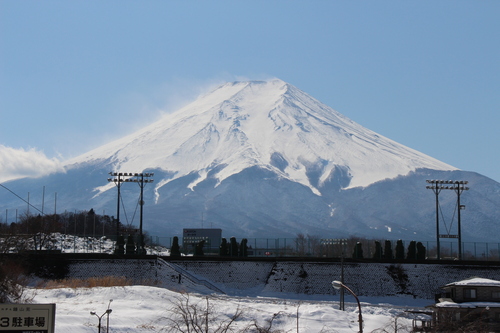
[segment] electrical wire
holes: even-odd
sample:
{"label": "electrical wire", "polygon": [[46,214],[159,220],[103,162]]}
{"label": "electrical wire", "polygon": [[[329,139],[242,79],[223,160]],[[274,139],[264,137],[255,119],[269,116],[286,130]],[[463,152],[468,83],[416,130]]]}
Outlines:
{"label": "electrical wire", "polygon": [[2,184],[0,184],[0,186],[4,188],[11,193],[26,203],[31,207],[38,211],[42,216],[47,214],[44,214],[41,210],[34,206],[30,203],[11,190]]}

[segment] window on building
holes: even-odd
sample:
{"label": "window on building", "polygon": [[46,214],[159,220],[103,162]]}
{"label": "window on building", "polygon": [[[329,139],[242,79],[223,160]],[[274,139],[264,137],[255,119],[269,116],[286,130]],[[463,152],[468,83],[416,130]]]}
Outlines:
{"label": "window on building", "polygon": [[500,299],[500,291],[493,291],[491,295],[493,299]]}
{"label": "window on building", "polygon": [[464,291],[464,298],[467,299],[476,299],[477,297],[476,293],[476,289],[474,288],[465,288]]}

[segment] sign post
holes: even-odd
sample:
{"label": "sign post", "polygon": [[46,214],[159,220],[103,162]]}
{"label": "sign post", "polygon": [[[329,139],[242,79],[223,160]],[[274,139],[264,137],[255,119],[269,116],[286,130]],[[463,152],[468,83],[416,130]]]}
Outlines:
{"label": "sign post", "polygon": [[0,304],[0,332],[3,333],[55,333],[55,304]]}

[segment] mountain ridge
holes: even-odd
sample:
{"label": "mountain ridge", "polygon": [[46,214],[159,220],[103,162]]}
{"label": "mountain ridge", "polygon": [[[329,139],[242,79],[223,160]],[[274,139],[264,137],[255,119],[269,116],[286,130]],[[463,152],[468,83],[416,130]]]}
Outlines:
{"label": "mountain ridge", "polygon": [[[462,214],[464,241],[495,241],[500,217],[500,184],[475,172],[462,171],[367,129],[291,85],[276,79],[268,81],[227,83],[178,110],[131,134],[90,151],[65,163],[65,172],[36,179],[27,179],[10,182],[17,193],[32,192],[32,202],[44,200],[33,196],[33,189],[47,186],[47,192],[57,192],[58,210],[92,209],[96,211],[114,212],[117,208],[115,184],[107,181],[109,171],[130,173],[155,172],[155,181],[144,188],[145,228],[156,235],[182,235],[182,229],[211,226],[222,229],[224,235],[242,237],[294,237],[299,233],[331,238],[355,236],[383,239],[435,240],[435,195],[425,188],[425,179],[446,179],[469,180],[470,191],[463,195],[461,203],[469,207]],[[138,186],[125,183],[121,189],[121,223],[138,223],[129,220],[130,211],[138,208]],[[442,193],[443,214],[451,216],[454,208],[453,193]],[[15,199],[0,193],[0,208],[24,208]]]}
{"label": "mountain ridge", "polygon": [[[222,85],[183,108],[132,134],[80,156],[68,162],[66,168],[92,158],[102,160],[112,157],[113,171],[142,170],[148,168],[159,168],[174,172],[177,178],[192,172],[200,172],[200,181],[215,166],[226,165],[218,173],[219,182],[247,167],[259,165],[273,169],[284,177],[308,186],[316,195],[321,195],[320,186],[337,166],[347,167],[353,176],[350,187],[365,186],[379,180],[405,174],[419,167],[431,167],[451,170],[455,168],[388,139],[365,128],[285,82],[277,79],[269,81],[235,82]],[[317,186],[311,184],[307,176],[310,168],[322,169]],[[274,167],[277,158],[282,161],[281,168]],[[371,158],[370,165],[366,166],[366,157]],[[384,161],[392,158],[392,166]],[[399,156],[392,154],[396,149]]]}

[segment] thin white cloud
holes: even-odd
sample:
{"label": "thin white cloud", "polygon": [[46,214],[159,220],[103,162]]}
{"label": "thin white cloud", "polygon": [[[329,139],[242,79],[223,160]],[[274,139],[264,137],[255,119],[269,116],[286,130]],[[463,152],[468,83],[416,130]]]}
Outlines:
{"label": "thin white cloud", "polygon": [[46,157],[44,153],[33,148],[26,150],[22,148],[18,149],[5,146],[0,144],[0,182],[4,182],[9,180],[26,177],[38,177],[50,174],[59,171],[63,171],[62,163],[58,159]]}

